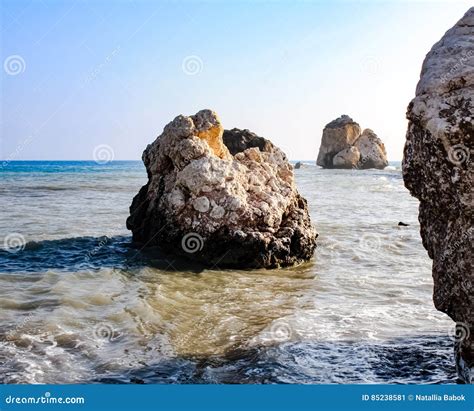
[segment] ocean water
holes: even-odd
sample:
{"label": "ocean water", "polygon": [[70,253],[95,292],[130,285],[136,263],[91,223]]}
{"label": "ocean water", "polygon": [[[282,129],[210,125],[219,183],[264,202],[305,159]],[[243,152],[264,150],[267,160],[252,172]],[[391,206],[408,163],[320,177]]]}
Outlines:
{"label": "ocean water", "polygon": [[[226,270],[196,268],[153,250],[133,249],[125,223],[131,201],[147,177],[141,162],[113,162],[102,166],[93,162],[13,162],[0,166],[0,383],[433,383],[456,383],[453,355],[452,322],[432,306],[431,262],[421,244],[417,219],[417,202],[403,186],[399,162],[384,170],[324,170],[309,164],[295,171],[298,189],[307,198],[313,222],[320,235],[314,259],[297,267],[278,270]],[[398,227],[399,220],[410,226]]]}

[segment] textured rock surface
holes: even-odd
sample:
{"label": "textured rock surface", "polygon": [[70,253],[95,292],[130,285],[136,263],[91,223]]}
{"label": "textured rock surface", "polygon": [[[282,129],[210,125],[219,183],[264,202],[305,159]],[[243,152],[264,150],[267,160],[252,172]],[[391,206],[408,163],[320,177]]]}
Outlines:
{"label": "textured rock surface", "polygon": [[456,361],[459,376],[466,382],[473,382],[474,362],[474,302],[473,239],[473,191],[474,109],[474,8],[471,8],[461,20],[436,43],[426,57],[422,69],[414,100],[409,104],[407,116],[409,120],[403,163],[403,175],[406,187],[420,200],[419,218],[423,243],[433,261],[434,301],[436,307],[450,316],[458,324],[455,339]]}
{"label": "textured rock surface", "polygon": [[317,235],[311,224],[306,201],[296,190],[292,168],[283,152],[267,140],[248,131],[235,129],[224,132],[216,114],[209,110],[202,110],[194,116],[179,116],[166,126],[162,134],[144,150],[143,157],[149,180],[133,200],[126,226],[133,232],[133,240],[143,246],[159,245],[166,252],[190,258],[212,266],[257,267],[268,267],[287,266],[307,260],[313,255]]}
{"label": "textured rock surface", "polygon": [[231,130],[225,130],[223,134],[223,142],[226,146],[232,155],[234,155],[245,150],[245,149],[255,147],[261,151],[265,151],[269,152],[272,147],[272,143],[266,139],[258,136],[254,133],[246,129],[242,130],[235,128]]}
{"label": "textured rock surface", "polygon": [[365,129],[359,138],[355,141],[354,146],[360,151],[360,160],[356,168],[365,169],[374,168],[381,169],[385,168],[388,164],[386,151],[383,143],[377,135],[371,129]]}
{"label": "textured rock surface", "polygon": [[317,165],[328,168],[332,168],[333,158],[336,154],[345,149],[350,147],[361,134],[361,127],[347,115],[342,115],[342,116],[331,122],[326,125],[323,132],[320,149],[318,154]]}
{"label": "textured rock surface", "polygon": [[382,169],[388,165],[386,153],[384,145],[371,129],[367,129],[361,134],[361,127],[353,119],[346,115],[342,116],[326,125],[324,129],[317,160],[317,165],[326,168],[357,168],[361,169],[372,168],[377,168]]}
{"label": "textured rock surface", "polygon": [[357,147],[353,146],[344,149],[339,152],[334,156],[332,160],[334,168],[352,168],[356,167],[359,161],[360,157],[360,153]]}

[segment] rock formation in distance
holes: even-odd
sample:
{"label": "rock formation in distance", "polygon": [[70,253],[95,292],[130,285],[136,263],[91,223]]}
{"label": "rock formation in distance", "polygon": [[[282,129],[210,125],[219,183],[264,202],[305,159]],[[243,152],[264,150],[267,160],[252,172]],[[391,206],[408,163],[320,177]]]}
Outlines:
{"label": "rock formation in distance", "polygon": [[332,121],[325,126],[317,159],[317,165],[327,168],[366,169],[372,168],[383,169],[388,165],[386,151],[383,143],[372,130],[366,129],[362,132],[361,127],[353,119],[346,115],[342,116]]}
{"label": "rock formation in distance", "polygon": [[472,383],[474,374],[474,321],[473,214],[474,196],[473,187],[474,175],[473,166],[474,142],[474,8],[471,8],[457,24],[447,32],[432,48],[425,58],[416,92],[416,96],[409,105],[407,115],[409,122],[402,166],[405,185],[420,201],[419,214],[423,244],[433,261],[434,302],[437,309],[449,315],[456,323],[453,335],[456,363],[459,377],[466,383]]}
{"label": "rock formation in distance", "polygon": [[317,234],[311,223],[306,200],[297,191],[294,180],[293,169],[283,152],[269,141],[247,130],[234,129],[225,132],[216,114],[210,110],[203,110],[192,116],[180,115],[165,127],[163,133],[145,149],[142,157],[148,174],[148,182],[133,199],[126,225],[133,233],[134,242],[143,246],[157,245],[165,252],[185,257],[213,267],[268,268],[293,265],[310,259],[315,251]]}

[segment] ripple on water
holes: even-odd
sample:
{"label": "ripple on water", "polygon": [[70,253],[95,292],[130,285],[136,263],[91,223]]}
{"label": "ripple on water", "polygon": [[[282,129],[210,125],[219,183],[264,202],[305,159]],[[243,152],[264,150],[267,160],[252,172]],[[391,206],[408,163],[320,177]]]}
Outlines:
{"label": "ripple on water", "polygon": [[[295,171],[299,190],[308,200],[313,220],[319,232],[319,245],[313,260],[297,267],[279,270],[209,270],[170,260],[155,250],[140,251],[131,247],[129,235],[124,226],[130,200],[147,177],[143,170],[121,164],[117,172],[111,165],[105,172],[75,164],[69,173],[35,171],[34,176],[22,167],[20,180],[11,172],[9,185],[25,195],[42,194],[30,203],[8,191],[2,193],[11,206],[2,212],[0,227],[4,233],[21,233],[27,242],[24,250],[15,254],[0,249],[0,383],[143,382],[186,383],[190,382],[255,383],[364,383],[371,382],[412,383],[455,382],[452,361],[452,343],[447,336],[452,323],[432,306],[431,264],[418,236],[417,203],[404,188],[399,170],[365,171],[329,170],[307,167]],[[105,184],[112,189],[103,191],[93,189]],[[409,227],[397,227],[398,221],[409,223]]]}

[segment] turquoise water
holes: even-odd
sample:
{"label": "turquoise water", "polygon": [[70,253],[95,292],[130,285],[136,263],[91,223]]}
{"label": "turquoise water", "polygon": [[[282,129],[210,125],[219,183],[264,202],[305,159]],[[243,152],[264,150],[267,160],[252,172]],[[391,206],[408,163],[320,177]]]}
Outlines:
{"label": "turquoise water", "polygon": [[[295,172],[298,189],[308,200],[312,219],[321,237],[313,260],[295,268],[276,270],[212,270],[195,267],[154,250],[133,249],[125,222],[131,201],[147,177],[142,162],[114,162],[102,165],[91,162],[13,162],[0,165],[0,383],[154,382],[175,383],[415,383],[456,382],[452,358],[451,321],[432,307],[431,264],[418,236],[417,201],[404,189],[399,162],[384,170],[323,170],[309,163]],[[411,225],[398,228],[399,220]]]}

